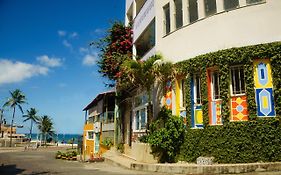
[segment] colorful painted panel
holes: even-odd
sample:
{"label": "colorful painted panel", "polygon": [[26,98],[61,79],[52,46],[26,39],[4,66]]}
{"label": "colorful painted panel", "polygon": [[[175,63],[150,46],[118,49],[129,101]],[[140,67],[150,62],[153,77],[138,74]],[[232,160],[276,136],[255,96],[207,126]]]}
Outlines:
{"label": "colorful painted panel", "polygon": [[246,96],[241,96],[237,97],[232,97],[231,100],[231,121],[247,121],[248,119],[248,113],[247,104],[247,100]]}
{"label": "colorful painted panel", "polygon": [[254,61],[254,68],[255,66],[254,74],[255,88],[257,108],[257,113],[258,117],[275,117],[274,101],[273,94],[273,86],[272,82],[271,69],[269,59],[258,59]]}
{"label": "colorful painted panel", "polygon": [[194,83],[193,78],[191,81],[191,100],[192,106],[191,113],[192,117],[191,115],[192,128],[203,128],[203,118],[202,105],[200,104],[196,104],[194,87],[195,86]]}
{"label": "colorful painted panel", "polygon": [[212,101],[211,104],[211,119],[210,124],[213,125],[218,125],[222,124],[221,109],[221,101],[219,100],[217,101]]}
{"label": "colorful painted panel", "polygon": [[164,103],[167,108],[168,109],[172,109],[172,85],[171,81],[168,81],[166,84],[165,90],[166,90],[165,98],[164,99]]}

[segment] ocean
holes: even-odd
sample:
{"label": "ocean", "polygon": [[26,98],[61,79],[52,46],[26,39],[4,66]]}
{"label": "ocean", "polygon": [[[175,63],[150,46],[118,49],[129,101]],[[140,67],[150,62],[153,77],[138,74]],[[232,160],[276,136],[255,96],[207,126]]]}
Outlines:
{"label": "ocean", "polygon": [[[78,143],[78,139],[82,140],[81,139],[82,135],[78,134],[56,134],[55,136],[54,134],[53,140],[58,141],[60,143],[67,143],[74,138],[74,143],[76,144]],[[36,139],[40,140],[40,139],[39,135],[33,133],[31,139],[34,140],[38,140]],[[27,139],[28,137],[29,139],[29,134],[25,134]]]}

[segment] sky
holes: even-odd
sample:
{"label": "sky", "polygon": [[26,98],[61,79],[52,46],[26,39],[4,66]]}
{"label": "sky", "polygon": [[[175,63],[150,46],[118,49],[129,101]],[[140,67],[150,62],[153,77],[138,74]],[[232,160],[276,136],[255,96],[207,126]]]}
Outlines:
{"label": "sky", "polygon": [[[97,94],[108,89],[104,84],[107,80],[98,73],[98,68],[96,62],[98,59],[98,49],[89,46],[89,43],[103,37],[113,21],[124,21],[125,0],[19,0],[0,0],[0,108],[10,95],[9,92],[19,88],[26,96],[28,104],[23,105],[24,112],[32,107],[37,109],[40,116],[47,115],[51,117],[54,123],[54,128],[55,132],[60,133],[82,134],[85,115],[83,108],[95,98]],[[29,133],[30,122],[23,122],[23,118],[21,112],[17,108],[15,119],[17,125],[23,125],[24,127],[16,131],[19,133]],[[12,109],[6,108],[4,112],[4,117],[7,123],[11,123]],[[37,129],[33,130],[36,134]]]}

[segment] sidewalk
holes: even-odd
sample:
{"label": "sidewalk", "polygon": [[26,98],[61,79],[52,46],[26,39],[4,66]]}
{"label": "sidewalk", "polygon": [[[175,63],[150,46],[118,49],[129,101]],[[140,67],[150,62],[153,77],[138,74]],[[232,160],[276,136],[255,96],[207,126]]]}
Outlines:
{"label": "sidewalk", "polygon": [[106,162],[123,167],[128,169],[142,171],[157,172],[161,173],[178,174],[237,174],[241,173],[262,172],[267,172],[280,171],[281,175],[281,162],[267,163],[260,163],[238,164],[223,164],[205,165],[201,165],[186,163],[175,163],[169,164],[171,163],[159,164],[151,164],[138,162],[134,160],[124,156],[124,155],[113,150],[110,150],[104,154],[105,160]]}

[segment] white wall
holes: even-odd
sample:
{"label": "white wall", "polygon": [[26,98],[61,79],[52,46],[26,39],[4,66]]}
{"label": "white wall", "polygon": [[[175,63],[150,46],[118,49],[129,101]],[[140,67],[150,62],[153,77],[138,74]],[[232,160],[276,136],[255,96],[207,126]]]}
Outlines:
{"label": "white wall", "polygon": [[172,3],[172,0],[162,0],[160,1],[156,1],[156,31],[156,50],[164,56],[164,58],[169,59],[175,62],[195,57],[195,56],[210,52],[233,47],[238,47],[276,41],[281,41],[281,0],[266,0],[266,3],[242,7],[228,12],[223,12],[200,20],[192,24],[184,26],[180,29],[175,31],[164,37],[163,30],[163,12],[162,7],[168,2]]}

